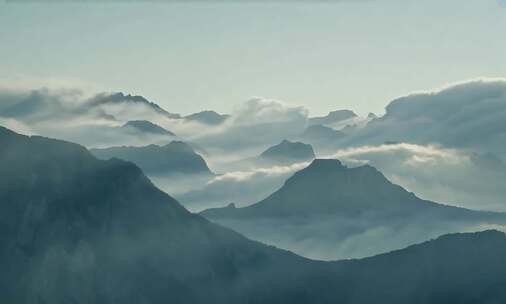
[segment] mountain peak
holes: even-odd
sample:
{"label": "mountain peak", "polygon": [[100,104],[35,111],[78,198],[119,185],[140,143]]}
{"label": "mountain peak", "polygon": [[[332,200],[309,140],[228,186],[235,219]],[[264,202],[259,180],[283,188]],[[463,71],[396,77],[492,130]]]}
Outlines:
{"label": "mountain peak", "polygon": [[135,147],[127,146],[106,148],[102,149],[91,149],[92,153],[97,157],[103,159],[107,159],[115,157],[133,162],[149,174],[212,174],[203,157],[195,152],[191,145],[181,141],[173,141],[163,146],[153,145]]}
{"label": "mountain peak", "polygon": [[262,201],[244,208],[237,208],[220,214],[220,209],[204,213],[209,217],[232,216],[247,216],[262,217],[319,214],[328,214],[337,213],[343,215],[359,214],[372,212],[390,214],[402,214],[423,208],[438,206],[438,204],[421,200],[401,187],[390,182],[380,171],[369,165],[349,168],[345,166],[337,159],[316,159],[307,167],[297,172],[285,182],[281,188]]}
{"label": "mountain peak", "polygon": [[304,161],[316,158],[315,157],[314,151],[311,145],[300,142],[292,142],[288,140],[284,139],[280,143],[265,150],[260,156],[261,158],[269,160],[285,162]]}
{"label": "mountain peak", "polygon": [[182,117],[178,114],[170,113],[161,107],[157,104],[149,100],[142,96],[137,95],[125,94],[122,92],[117,92],[115,93],[103,93],[99,94],[94,97],[89,101],[90,105],[95,106],[110,104],[118,104],[125,103],[142,104],[153,110],[155,112],[169,118],[178,119]]}
{"label": "mountain peak", "polygon": [[312,161],[310,165],[301,171],[308,171],[315,170],[313,171],[328,170],[337,170],[346,169],[346,165],[345,167],[338,159],[316,159]]}
{"label": "mountain peak", "polygon": [[198,121],[198,122],[210,125],[217,125],[222,123],[230,116],[226,114],[220,114],[214,111],[210,110],[205,110],[200,112],[199,112],[188,115],[184,117],[184,119],[192,121]]}
{"label": "mountain peak", "polygon": [[144,133],[148,133],[160,135],[166,135],[175,136],[175,134],[169,131],[158,125],[146,120],[131,120],[126,123],[121,127],[123,128],[130,129],[136,131]]}

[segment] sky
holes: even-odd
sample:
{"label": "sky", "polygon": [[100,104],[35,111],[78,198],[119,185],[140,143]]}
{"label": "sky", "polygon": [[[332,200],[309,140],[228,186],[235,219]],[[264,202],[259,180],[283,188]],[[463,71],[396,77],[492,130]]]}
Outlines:
{"label": "sky", "polygon": [[320,115],[332,110],[347,108],[364,115],[371,111],[381,115],[387,103],[397,97],[416,91],[436,89],[451,83],[482,77],[506,77],[506,38],[506,4],[499,0],[428,0],[420,1],[398,0],[356,0],[312,2],[298,1],[259,2],[251,1],[192,1],[188,3],[155,1],[151,2],[109,2],[83,1],[75,3],[34,1],[30,2],[12,0],[8,2],[0,1],[0,86],[38,88],[43,86],[56,87],[79,87],[87,92],[114,91],[142,95],[170,111],[185,114],[205,109],[230,112],[241,103],[253,97],[262,97],[280,100],[290,105],[302,105],[309,109],[311,115]]}

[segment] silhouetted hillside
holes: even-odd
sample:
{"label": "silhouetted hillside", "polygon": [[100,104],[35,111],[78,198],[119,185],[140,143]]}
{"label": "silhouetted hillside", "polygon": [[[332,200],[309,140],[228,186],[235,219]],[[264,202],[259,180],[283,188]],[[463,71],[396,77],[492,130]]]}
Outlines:
{"label": "silhouetted hillside", "polygon": [[137,132],[141,134],[165,135],[171,136],[175,136],[175,134],[155,124],[145,120],[136,120],[132,121],[129,121],[122,126],[121,128],[126,131],[129,132]]}
{"label": "silhouetted hillside", "polygon": [[226,207],[205,210],[201,214],[214,221],[237,231],[250,238],[290,250],[307,257],[322,259],[361,257],[386,252],[429,239],[445,233],[473,230],[484,225],[506,223],[506,214],[476,211],[444,205],[421,199],[385,178],[383,174],[369,165],[352,168],[345,167],[338,160],[328,159],[316,159],[306,168],[296,173],[286,181],[282,187],[260,202],[243,208]]}
{"label": "silhouetted hillside", "polygon": [[148,100],[142,96],[133,95],[129,94],[125,94],[121,92],[109,94],[102,93],[94,97],[88,101],[89,106],[112,105],[128,104],[132,104],[143,105],[150,109],[155,113],[157,113],[167,117],[177,119],[182,117],[178,114],[170,113],[165,110],[157,104]]}
{"label": "silhouetted hillside", "polygon": [[205,161],[200,155],[196,153],[190,145],[180,141],[173,141],[165,146],[151,145],[140,147],[114,147],[102,149],[92,149],[91,152],[96,156],[102,159],[118,158],[133,162],[149,174],[175,174],[179,173],[190,174],[212,174]]}
{"label": "silhouetted hillside", "polygon": [[388,254],[367,259],[329,263],[306,260],[290,253],[250,241],[234,232],[210,223],[201,217],[188,212],[169,196],[155,188],[136,165],[116,159],[104,161],[96,159],[83,147],[69,143],[35,136],[26,137],[0,127],[0,238],[0,296],[4,303],[99,303],[264,303],[503,303],[506,299],[506,265],[502,262],[506,253],[506,235],[493,231],[474,234],[449,235],[433,241]]}
{"label": "silhouetted hillside", "polygon": [[265,151],[261,153],[260,158],[264,160],[277,162],[284,163],[290,163],[311,160],[315,158],[315,155],[313,149],[310,145],[299,142],[292,142],[287,140],[283,140],[282,142],[265,150]]}
{"label": "silhouetted hillside", "polygon": [[222,123],[228,118],[230,117],[230,115],[222,114],[220,114],[214,111],[202,111],[200,112],[191,114],[184,117],[182,117],[186,120],[191,121],[196,121],[204,124],[213,125],[218,125]]}
{"label": "silhouetted hillside", "polygon": [[455,216],[464,218],[473,217],[479,217],[492,214],[473,211],[461,208],[447,206],[420,199],[413,194],[387,180],[381,172],[368,165],[352,168],[342,165],[340,161],[333,159],[316,159],[306,168],[297,172],[284,183],[283,187],[259,203],[232,211],[229,207],[223,210],[223,214],[219,209],[209,210],[203,213],[210,217],[277,217],[317,214],[335,214],[351,216],[358,216],[370,213],[377,215],[394,216],[416,215],[423,211],[446,216]]}

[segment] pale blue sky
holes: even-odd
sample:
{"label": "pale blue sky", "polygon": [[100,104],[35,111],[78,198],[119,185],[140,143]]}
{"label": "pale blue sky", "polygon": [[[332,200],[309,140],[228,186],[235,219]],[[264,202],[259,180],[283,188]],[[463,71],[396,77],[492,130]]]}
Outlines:
{"label": "pale blue sky", "polygon": [[229,113],[235,105],[253,96],[278,99],[294,105],[305,105],[314,115],[341,108],[350,108],[362,114],[372,111],[379,113],[392,98],[414,91],[436,88],[448,83],[479,77],[506,77],[506,8],[496,0],[429,0],[419,1],[369,0],[349,0],[336,3],[248,3],[238,4],[195,2],[188,4],[138,3],[89,3],[68,4],[0,3],[0,85],[22,85],[34,87],[49,84],[71,86],[75,84],[96,90],[119,91],[143,95],[165,107],[169,111],[186,113],[207,108]]}

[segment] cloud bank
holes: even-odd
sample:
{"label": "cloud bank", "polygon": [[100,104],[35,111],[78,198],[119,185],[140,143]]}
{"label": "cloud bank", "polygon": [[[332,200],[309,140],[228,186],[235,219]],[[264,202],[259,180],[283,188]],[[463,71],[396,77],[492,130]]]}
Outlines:
{"label": "cloud bank", "polygon": [[506,91],[506,80],[477,80],[451,86],[438,91],[432,92],[419,93],[399,98],[391,102],[386,108],[386,113],[383,117],[373,120],[364,128],[355,133],[342,142],[341,146],[377,145],[388,141],[407,142],[422,144],[438,143],[449,147],[466,148],[483,153],[491,152],[502,157],[506,155]]}
{"label": "cloud bank", "polygon": [[332,157],[337,158],[350,165],[359,165],[368,163],[378,168],[394,182],[408,189],[423,198],[436,201],[474,209],[485,210],[506,211],[506,190],[503,185],[506,178],[506,166],[502,160],[492,154],[478,154],[464,150],[433,145],[423,145],[400,143],[398,144],[386,144],[374,146],[364,146],[338,150]]}

